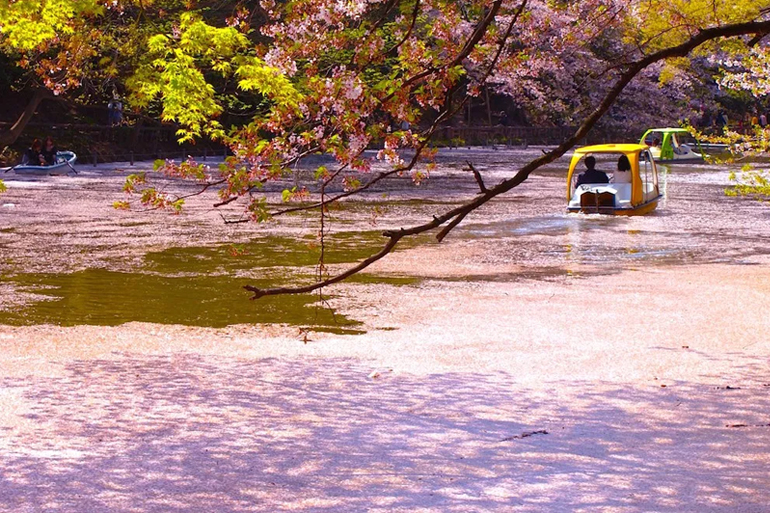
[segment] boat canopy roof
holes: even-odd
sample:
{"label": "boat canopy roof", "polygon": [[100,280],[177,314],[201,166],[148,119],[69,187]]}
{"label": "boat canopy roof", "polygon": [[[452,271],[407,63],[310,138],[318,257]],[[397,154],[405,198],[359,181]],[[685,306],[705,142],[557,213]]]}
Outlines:
{"label": "boat canopy roof", "polygon": [[637,153],[648,148],[646,145],[644,145],[633,143],[624,143],[620,144],[604,144],[580,147],[575,150],[575,155],[583,155],[591,153],[619,153],[628,154]]}

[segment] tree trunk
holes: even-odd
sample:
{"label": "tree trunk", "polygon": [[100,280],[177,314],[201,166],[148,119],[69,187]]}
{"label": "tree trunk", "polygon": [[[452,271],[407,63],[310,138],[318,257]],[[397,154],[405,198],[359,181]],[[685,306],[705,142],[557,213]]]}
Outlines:
{"label": "tree trunk", "polygon": [[23,132],[27,125],[34,115],[37,108],[43,100],[50,97],[51,93],[46,89],[38,88],[22,113],[12,127],[6,131],[0,133],[0,148],[3,148],[16,142],[19,137]]}
{"label": "tree trunk", "polygon": [[472,122],[472,102],[473,98],[471,96],[468,100],[467,105],[467,126],[470,127]]}
{"label": "tree trunk", "polygon": [[489,127],[493,127],[492,118],[491,104],[490,99],[489,90],[487,86],[484,87],[485,91],[485,96],[487,111],[488,123]]}

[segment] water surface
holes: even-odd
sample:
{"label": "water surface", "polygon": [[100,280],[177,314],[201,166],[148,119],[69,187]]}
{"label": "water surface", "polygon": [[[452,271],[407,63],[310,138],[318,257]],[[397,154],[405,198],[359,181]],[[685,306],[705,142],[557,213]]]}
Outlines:
{"label": "water surface", "polygon": [[[243,286],[250,285],[265,288],[315,280],[311,272],[318,259],[320,249],[314,237],[291,238],[271,236],[245,243],[198,247],[181,247],[146,253],[143,266],[130,272],[96,268],[64,273],[10,273],[3,277],[3,282],[12,284],[16,290],[34,295],[35,300],[19,307],[0,310],[0,323],[15,325],[54,324],[67,326],[82,325],[117,325],[132,321],[214,327],[245,323],[277,323],[313,327],[318,330],[352,333],[359,332],[360,322],[338,314],[317,294],[285,295],[266,297],[251,302]],[[328,238],[324,261],[328,264],[352,262],[365,258],[374,251],[373,240],[379,233],[364,232],[360,233],[338,233]],[[353,281],[399,285],[414,283],[415,278],[381,277],[361,274]]]}
{"label": "water surface", "polygon": [[[35,294],[32,301],[0,311],[0,322],[12,324],[50,323],[67,325],[86,324],[112,325],[132,321],[214,326],[242,323],[283,323],[355,330],[358,322],[332,313],[316,295],[282,296],[250,301],[242,285],[276,286],[311,282],[321,249],[314,235],[276,234],[276,230],[255,236],[246,243],[214,243],[157,250],[146,248],[138,264],[129,266],[93,261],[73,272],[55,272],[58,251],[71,261],[84,252],[115,254],[114,237],[122,237],[120,244],[132,244],[127,235],[142,233],[133,244],[151,244],[153,232],[178,233],[199,229],[190,218],[179,218],[190,226],[177,226],[178,232],[169,231],[166,218],[104,217],[64,204],[69,209],[57,224],[34,208],[18,212],[16,221],[9,217],[0,229],[0,248],[15,251],[0,264],[3,282],[14,291]],[[433,277],[434,266],[453,259],[457,243],[465,246],[461,273],[436,273],[466,280],[550,280],[557,277],[616,273],[662,266],[712,263],[749,264],[754,256],[770,254],[770,207],[746,198],[725,197],[724,189],[730,185],[729,172],[739,166],[704,164],[660,166],[661,189],[664,196],[656,212],[639,217],[566,214],[565,179],[569,159],[565,157],[532,175],[524,184],[471,214],[435,252],[423,253],[416,247],[430,238],[407,239],[399,248],[417,252],[405,272],[417,278],[386,278],[364,274],[353,278],[359,282],[407,285],[423,277]],[[443,150],[439,155],[440,169],[418,188],[405,178],[368,190],[360,199],[343,203],[330,214],[340,232],[328,238],[323,257],[328,265],[358,262],[379,250],[382,244],[381,230],[418,225],[478,193],[478,187],[465,162],[471,160],[489,186],[511,176],[519,166],[541,153],[539,147],[528,150]],[[28,262],[52,262],[41,272],[29,272]],[[65,190],[67,199],[77,194],[83,203],[84,191]],[[104,208],[101,191],[91,208]],[[61,205],[54,187],[49,205]],[[223,225],[203,227],[216,233]],[[114,184],[105,181],[99,186],[106,190]]]}

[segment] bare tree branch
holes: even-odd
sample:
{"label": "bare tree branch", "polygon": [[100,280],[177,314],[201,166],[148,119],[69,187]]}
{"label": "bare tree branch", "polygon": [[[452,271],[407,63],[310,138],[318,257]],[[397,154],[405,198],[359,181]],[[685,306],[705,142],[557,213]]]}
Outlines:
{"label": "bare tree branch", "polygon": [[481,193],[485,193],[489,191],[486,187],[480,174],[470,161],[466,161],[475,178],[478,185]]}
{"label": "bare tree branch", "polygon": [[[255,295],[250,299],[257,299],[264,296],[286,294],[308,293],[318,289],[324,286],[339,282],[359,272],[391,252],[400,240],[402,236],[391,236],[387,243],[380,252],[370,257],[344,272],[321,282],[314,283],[304,287],[289,287],[262,289],[249,285],[244,286],[244,289],[253,293]],[[323,282],[323,286],[318,284]]]}
{"label": "bare tree branch", "polygon": [[[398,167],[388,171],[381,172],[361,187],[335,195],[326,200],[306,205],[288,208],[272,212],[270,216],[277,216],[325,207],[325,206],[368,189],[383,180],[392,176],[412,170],[419,161],[422,152],[441,123],[450,118],[464,106],[468,100],[467,95],[456,109],[451,109],[451,98],[456,90],[456,86],[448,91],[440,113],[430,127],[421,134],[423,141],[415,150],[415,154],[407,165]],[[526,5],[528,0],[523,0],[517,9],[503,36],[499,39],[497,50],[490,64],[482,75],[479,81],[483,83],[491,76],[515,25],[518,21]]]}
{"label": "bare tree branch", "polygon": [[184,195],[177,196],[177,199],[185,199],[203,194],[207,190],[212,187],[224,184],[226,181],[225,179],[221,179],[215,181],[203,183],[197,191]]}
{"label": "bare tree branch", "polygon": [[421,1],[419,0],[415,0],[415,3],[413,11],[410,25],[407,31],[401,39],[395,44],[391,48],[387,49],[384,53],[386,55],[390,54],[395,51],[403,45],[409,38],[412,34],[418,18]]}
{"label": "bare tree branch", "polygon": [[[452,68],[462,63],[470,54],[486,33],[490,25],[501,8],[502,0],[495,0],[492,6],[486,14],[479,22],[461,50],[453,59],[439,68],[434,67],[430,67],[406,80],[401,85],[402,89],[411,85],[423,79],[440,70]],[[380,103],[386,103],[395,96],[396,92],[393,92],[382,99]]]}
{"label": "bare tree branch", "polygon": [[747,44],[747,46],[752,47],[754,47],[762,41],[767,35],[766,33],[759,33],[761,34],[756,34]]}
{"label": "bare tree branch", "polygon": [[295,212],[323,208],[330,204],[350,196],[357,194],[370,188],[379,182],[389,177],[412,170],[420,160],[423,150],[427,146],[438,127],[443,121],[453,114],[449,114],[448,105],[448,99],[452,97],[450,92],[444,104],[442,112],[432,124],[431,127],[422,134],[423,139],[415,149],[415,154],[406,165],[397,167],[388,171],[383,171],[379,173],[360,187],[340,193],[325,200],[308,205],[294,207],[281,210],[271,213],[272,216],[277,216]]}
{"label": "bare tree branch", "polygon": [[262,289],[247,284],[244,288],[254,294],[253,299],[272,295],[306,293],[341,281],[361,271],[390,253],[403,238],[424,233],[439,227],[445,223],[450,222],[448,226],[437,235],[440,241],[471,212],[479,208],[494,198],[509,191],[524,182],[533,171],[555,160],[563,155],[583,138],[609,109],[630,82],[643,70],[652,64],[668,58],[685,56],[703,43],[720,38],[764,34],[770,33],[770,21],[756,21],[715,27],[702,30],[680,45],[664,49],[644,57],[631,64],[620,76],[617,82],[574,134],[561,143],[557,148],[531,161],[520,169],[513,177],[507,179],[471,200],[440,215],[434,216],[431,221],[411,227],[385,231],[382,235],[389,239],[384,247],[378,252],[347,270],[330,278],[303,286],[270,288]]}

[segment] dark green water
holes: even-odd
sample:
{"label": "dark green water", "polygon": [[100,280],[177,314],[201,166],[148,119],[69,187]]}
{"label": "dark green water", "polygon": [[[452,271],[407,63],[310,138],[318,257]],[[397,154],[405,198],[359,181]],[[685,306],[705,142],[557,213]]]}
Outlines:
{"label": "dark green water", "polygon": [[329,308],[312,306],[318,296],[308,295],[290,295],[251,301],[242,286],[248,284],[271,286],[275,283],[213,275],[173,277],[142,273],[127,273],[98,269],[87,270],[65,274],[31,274],[17,275],[9,279],[27,290],[50,296],[51,300],[36,302],[16,311],[0,311],[0,324],[23,325],[48,323],[66,326],[81,325],[117,325],[132,321],[216,327],[242,323],[285,323],[297,325],[321,326],[343,330],[357,326],[357,322],[335,314]]}
{"label": "dark green water", "polygon": [[[245,323],[283,323],[300,326],[310,326],[317,330],[357,333],[360,322],[338,315],[320,302],[317,294],[274,296],[252,301],[244,285],[269,287],[312,282],[312,267],[317,263],[319,250],[312,239],[296,239],[272,237],[240,245],[176,248],[146,254],[143,267],[133,272],[125,272],[96,268],[71,273],[11,274],[2,278],[22,290],[47,296],[48,300],[36,301],[14,310],[0,311],[0,323],[12,325],[27,325],[48,323],[66,326],[81,325],[117,325],[132,321],[214,327]],[[376,234],[341,234],[330,239],[325,258],[326,263],[341,263],[357,261],[377,251]],[[413,279],[380,277],[362,275],[352,281],[389,283],[396,285],[414,283]]]}
{"label": "dark green water", "polygon": [[[187,247],[171,248],[163,251],[148,253],[145,257],[146,268],[152,272],[168,274],[189,273],[230,273],[258,268],[289,268],[308,267],[316,265],[319,259],[320,249],[314,237],[297,238],[281,237],[267,237],[243,244],[229,244],[207,247]],[[384,241],[379,232],[349,233],[345,232],[328,237],[323,260],[328,264],[335,264],[353,262],[366,258],[377,251]]]}

